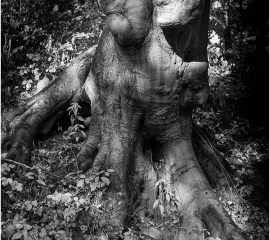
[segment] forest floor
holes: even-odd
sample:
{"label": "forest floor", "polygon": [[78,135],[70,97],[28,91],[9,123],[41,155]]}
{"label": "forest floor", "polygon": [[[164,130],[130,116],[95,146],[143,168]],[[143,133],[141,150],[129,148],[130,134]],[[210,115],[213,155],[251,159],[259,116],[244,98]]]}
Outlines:
{"label": "forest floor", "polygon": [[[76,155],[81,147],[85,129],[83,125],[84,120],[73,110],[79,106],[71,106],[70,114],[76,121],[68,129],[68,118],[59,122],[47,136],[35,140],[31,167],[23,165],[10,161],[2,161],[1,174],[1,213],[2,239],[69,239],[72,234],[76,234],[76,239],[106,239],[106,234],[109,230],[107,224],[100,225],[100,218],[109,217],[110,213],[106,209],[106,204],[102,199],[102,194],[110,183],[108,177],[113,169],[96,173],[89,171],[85,174],[77,170]],[[194,110],[193,118],[196,124],[207,130],[212,137],[213,144],[230,164],[235,173],[235,179],[227,179],[230,186],[227,191],[216,189],[216,193],[226,210],[238,226],[249,235],[251,239],[265,240],[269,238],[269,155],[268,130],[247,118],[242,109],[245,104],[245,98],[238,98],[245,89],[238,74],[231,70],[226,61],[221,60],[221,64],[213,64],[209,69],[211,92],[208,103],[202,107]],[[2,117],[9,115],[16,104],[32,95],[36,90],[54,79],[70,61],[80,53],[96,43],[102,27],[103,17],[100,13],[97,5],[92,5],[88,8],[77,5],[71,18],[68,11],[64,16],[54,5],[53,16],[66,17],[56,24],[47,23],[47,29],[39,29],[29,20],[29,25],[28,33],[23,33],[25,44],[21,46],[17,42],[17,47],[1,57],[8,62],[8,69],[2,69],[3,78],[6,82],[2,90]],[[153,219],[152,226],[162,226],[164,230],[168,227],[178,227],[179,223],[164,215],[159,222]],[[125,234],[124,239],[148,239],[137,232],[136,223]],[[33,45],[36,39],[41,42],[35,48],[26,47]],[[6,152],[2,148],[1,158],[5,158]],[[5,45],[9,46],[9,41],[5,39]]]}
{"label": "forest floor", "polygon": [[[102,199],[102,194],[110,183],[108,177],[110,172],[91,173],[91,170],[86,173],[77,170],[76,155],[81,147],[84,136],[80,131],[76,131],[71,127],[63,130],[60,121],[48,135],[36,140],[32,157],[32,167],[24,166],[8,161],[3,162],[1,170],[2,174],[2,239],[19,239],[23,236],[29,236],[24,239],[68,239],[73,234],[78,239],[106,239],[107,224],[100,225],[100,220],[106,215],[109,219],[109,214],[106,210],[106,204]],[[237,131],[232,127],[215,133],[215,145],[230,164],[235,173],[235,179],[227,179],[230,187],[227,191],[216,189],[216,193],[226,210],[238,226],[253,239],[269,239],[269,226],[268,159],[267,141],[258,133],[262,130],[248,128],[247,121],[239,118],[234,118],[233,125],[237,126]],[[201,109],[197,109],[194,114],[195,121],[205,127],[204,121],[208,122],[208,126],[213,126],[209,118],[218,121],[218,114],[213,112],[205,112]],[[177,229],[179,222],[172,220],[172,216],[163,215],[161,220],[150,222],[159,229],[173,228]],[[138,234],[136,222],[125,235],[123,239],[143,239],[143,235]],[[5,156],[4,151],[1,158]],[[68,121],[67,117],[64,121]]]}

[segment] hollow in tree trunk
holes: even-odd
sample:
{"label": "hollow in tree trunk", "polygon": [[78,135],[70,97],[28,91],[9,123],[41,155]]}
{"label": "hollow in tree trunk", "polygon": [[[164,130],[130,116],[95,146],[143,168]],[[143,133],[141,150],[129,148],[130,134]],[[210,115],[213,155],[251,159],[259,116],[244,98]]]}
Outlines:
{"label": "hollow in tree trunk", "polygon": [[[76,60],[59,79],[29,101],[10,125],[11,147],[7,157],[16,160],[28,159],[32,141],[41,125],[47,122],[50,117],[72,101],[77,101],[84,89],[91,102],[91,121],[87,139],[77,157],[80,168],[85,172],[90,168],[97,169],[115,169],[110,178],[111,183],[104,197],[110,202],[111,219],[109,223],[112,228],[110,239],[118,238],[121,227],[129,224],[133,213],[141,219],[150,219],[156,214],[152,204],[166,206],[166,211],[160,207],[160,212],[177,212],[181,218],[181,227],[175,231],[160,231],[146,224],[141,226],[141,232],[155,239],[201,239],[203,229],[207,229],[214,238],[242,240],[246,238],[223,209],[210,186],[209,181],[221,184],[223,174],[213,159],[216,155],[202,140],[200,133],[192,122],[191,114],[194,107],[204,103],[207,99],[209,91],[207,71],[208,67],[207,53],[209,10],[209,0],[192,0],[188,1],[170,0],[161,1],[157,0],[105,0],[102,8],[107,17],[107,23],[91,63],[92,52],[90,50]],[[201,153],[208,157],[202,161],[196,157],[194,146],[202,149]]]}

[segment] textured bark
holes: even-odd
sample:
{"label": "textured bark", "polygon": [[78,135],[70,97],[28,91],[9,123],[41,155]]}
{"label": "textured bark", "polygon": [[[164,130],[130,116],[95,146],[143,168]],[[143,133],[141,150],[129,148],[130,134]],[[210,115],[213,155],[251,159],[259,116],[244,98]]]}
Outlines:
{"label": "textured bark", "polygon": [[[177,228],[175,233],[168,230],[162,232],[146,224],[140,231],[156,239],[200,239],[199,235],[206,227],[212,236],[224,239],[246,239],[222,208],[210,186],[207,177],[212,181],[216,181],[217,174],[221,173],[210,149],[199,137],[198,131],[192,135],[192,109],[196,106],[204,103],[207,99],[209,91],[207,72],[208,66],[207,53],[209,10],[209,0],[202,1],[196,0],[190,1],[166,0],[142,1],[124,0],[108,0],[103,3],[103,10],[107,15],[107,23],[100,40],[92,63],[79,61],[79,66],[87,66],[82,78],[76,67],[69,69],[62,79],[68,78],[73,87],[65,88],[65,94],[52,93],[49,87],[27,104],[31,106],[16,122],[13,136],[14,142],[8,156],[16,159],[17,148],[29,147],[29,138],[23,139],[26,132],[34,136],[36,129],[49,113],[54,112],[58,105],[64,101],[63,105],[80,95],[81,87],[86,75],[85,90],[91,102],[91,112],[92,116],[88,136],[78,156],[78,165],[85,172],[91,167],[95,170],[112,168],[116,170],[110,177],[111,183],[104,197],[109,201],[108,210],[112,213],[109,224],[112,228],[110,239],[117,238],[122,227],[128,225],[134,213],[142,219],[149,219],[156,214],[152,204],[159,198],[170,207],[172,211],[177,211],[182,218],[181,227],[193,230],[189,233]],[[209,161],[205,160],[199,163],[193,148],[193,136],[204,155],[212,157]],[[171,206],[161,195],[171,193],[177,205]],[[44,109],[34,116],[32,106]],[[45,101],[49,94],[55,101]],[[59,88],[63,88],[64,79],[59,84]],[[30,131],[30,125],[36,126]],[[27,127],[21,123],[26,121]]]}
{"label": "textured bark", "polygon": [[86,78],[89,73],[92,57],[96,48],[91,48],[72,62],[73,63],[65,70],[63,74],[56,79],[41,91],[29,99],[27,103],[19,107],[12,116],[9,116],[10,121],[6,128],[8,132],[6,137],[3,141],[9,150],[6,158],[15,160],[24,163],[30,164],[31,154],[31,150],[34,136],[38,134],[46,134],[50,129],[57,119],[61,117],[64,111],[69,105],[72,102],[78,102],[83,94],[84,88],[83,86]]}

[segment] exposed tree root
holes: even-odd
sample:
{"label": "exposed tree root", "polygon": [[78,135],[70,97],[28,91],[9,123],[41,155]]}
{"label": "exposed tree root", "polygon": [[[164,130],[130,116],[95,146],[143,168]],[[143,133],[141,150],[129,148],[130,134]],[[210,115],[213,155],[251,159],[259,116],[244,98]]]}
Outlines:
{"label": "exposed tree root", "polygon": [[30,164],[31,150],[34,136],[39,132],[40,134],[47,133],[57,119],[62,115],[64,110],[68,107],[71,102],[78,102],[83,94],[84,88],[83,86],[90,69],[92,57],[95,51],[95,47],[94,46],[74,60],[61,76],[56,79],[40,92],[29,99],[28,102],[17,109],[10,120],[9,125],[6,129],[9,131],[7,135],[10,141],[3,140],[4,143],[9,145],[9,151],[6,157],[20,162]]}
{"label": "exposed tree root", "polygon": [[[85,90],[91,102],[92,117],[87,138],[82,149],[78,155],[78,165],[84,172],[92,166],[93,171],[112,169],[116,170],[110,176],[110,186],[104,194],[104,199],[108,204],[106,210],[112,213],[107,225],[111,227],[110,239],[118,238],[123,227],[128,226],[135,212],[141,219],[149,219],[173,213],[179,214],[179,228],[174,232],[167,230],[158,230],[149,225],[141,231],[154,239],[201,239],[200,233],[206,229],[216,238],[225,239],[243,240],[247,239],[223,210],[212,189],[209,182],[222,186],[226,184],[221,177],[227,175],[223,168],[224,163],[198,129],[194,127],[194,138],[197,143],[193,146],[191,116],[193,107],[206,101],[209,91],[207,75],[207,37],[210,1],[187,4],[186,1],[175,1],[175,4],[154,4],[138,0],[134,6],[131,0],[107,1],[104,6],[111,21],[104,30],[92,63],[91,62],[93,51],[89,50],[70,66],[61,77],[38,94],[31,98],[27,104],[11,123],[10,128],[12,143],[7,158],[23,162],[29,159],[33,137],[42,123],[72,102],[80,98],[85,81]],[[198,160],[193,147],[197,149],[205,157]],[[138,40],[133,33],[134,28],[141,32]],[[183,26],[177,28],[179,20],[183,21]],[[140,22],[147,23],[141,27]],[[122,14],[126,14],[123,21]],[[152,17],[157,19],[152,21]],[[158,26],[157,21],[162,27]]]}
{"label": "exposed tree root", "polygon": [[[153,222],[152,218],[156,215],[161,216],[159,212],[159,208],[153,209],[154,202],[159,198],[159,202],[157,206],[161,205],[166,208],[167,213],[178,211],[181,218],[181,222],[178,229],[176,227],[173,232],[167,229],[161,231],[148,224],[142,225],[141,232],[153,239],[201,239],[203,232],[207,230],[213,237],[223,239],[247,239],[245,237],[223,209],[216,197],[202,171],[189,140],[168,146],[167,144],[158,145],[160,149],[156,148],[155,144],[148,137],[144,137],[135,131],[141,119],[140,115],[136,115],[139,111],[131,112],[126,112],[127,108],[121,107],[121,119],[115,115],[119,106],[118,104],[111,106],[111,111],[106,111],[109,117],[104,117],[104,119],[113,119],[108,123],[104,123],[110,131],[106,131],[106,135],[102,135],[100,144],[98,134],[94,135],[95,131],[90,131],[86,145],[89,143],[88,147],[83,148],[82,153],[84,155],[83,159],[91,159],[87,164],[87,168],[93,166],[95,170],[111,168],[116,170],[111,177],[111,185],[104,196],[110,203],[109,210],[112,214],[109,223],[112,229],[110,235],[110,239],[116,239],[123,226],[128,226],[131,219],[134,214],[146,222]],[[212,166],[203,165],[204,171],[210,175],[209,170],[214,171],[218,174],[224,174],[218,163],[214,162]],[[206,155],[213,158],[212,161],[216,161],[210,153],[212,148],[208,148],[201,151]],[[98,147],[98,153],[95,159],[93,153]],[[158,163],[159,167],[155,167],[154,161],[158,161],[164,159]],[[115,126],[111,129],[107,124]],[[166,201],[166,193],[170,197]],[[211,177],[210,182],[217,178]],[[127,129],[131,130],[129,132],[125,131]],[[114,118],[110,117],[113,113]],[[206,159],[204,164],[207,164]]]}

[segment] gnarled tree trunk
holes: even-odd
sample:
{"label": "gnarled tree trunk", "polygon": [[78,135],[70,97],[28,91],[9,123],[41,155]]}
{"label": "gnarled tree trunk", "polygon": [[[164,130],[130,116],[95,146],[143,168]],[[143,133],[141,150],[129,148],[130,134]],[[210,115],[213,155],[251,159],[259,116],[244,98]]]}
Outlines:
{"label": "gnarled tree trunk", "polygon": [[[224,239],[247,239],[221,207],[208,181],[217,183],[223,173],[213,160],[216,155],[202,138],[196,127],[192,128],[192,108],[203,103],[207,100],[209,90],[207,72],[208,67],[207,54],[207,38],[209,15],[209,0],[191,0],[187,1],[173,0],[136,0],[105,0],[102,7],[107,17],[107,22],[91,64],[91,51],[82,56],[69,67],[59,80],[31,99],[11,125],[11,149],[6,157],[20,161],[22,155],[26,156],[30,149],[32,140],[41,124],[45,122],[49,115],[59,110],[62,105],[77,100],[83,87],[91,100],[91,122],[87,139],[78,156],[79,167],[85,171],[91,167],[96,170],[112,168],[116,170],[111,176],[111,184],[105,195],[110,202],[111,214],[110,224],[113,229],[110,236],[113,239],[118,237],[120,229],[130,221],[130,216],[134,213],[142,219],[154,217],[153,203],[158,199],[169,208],[165,211],[176,211],[182,216],[181,225],[177,232],[169,231],[162,232],[147,225],[143,226],[141,231],[156,239],[201,239],[203,229],[208,229],[212,236]],[[198,162],[193,146],[201,148],[203,153],[209,159]],[[181,229],[191,229],[188,232]],[[172,199],[175,204],[171,206]]]}

